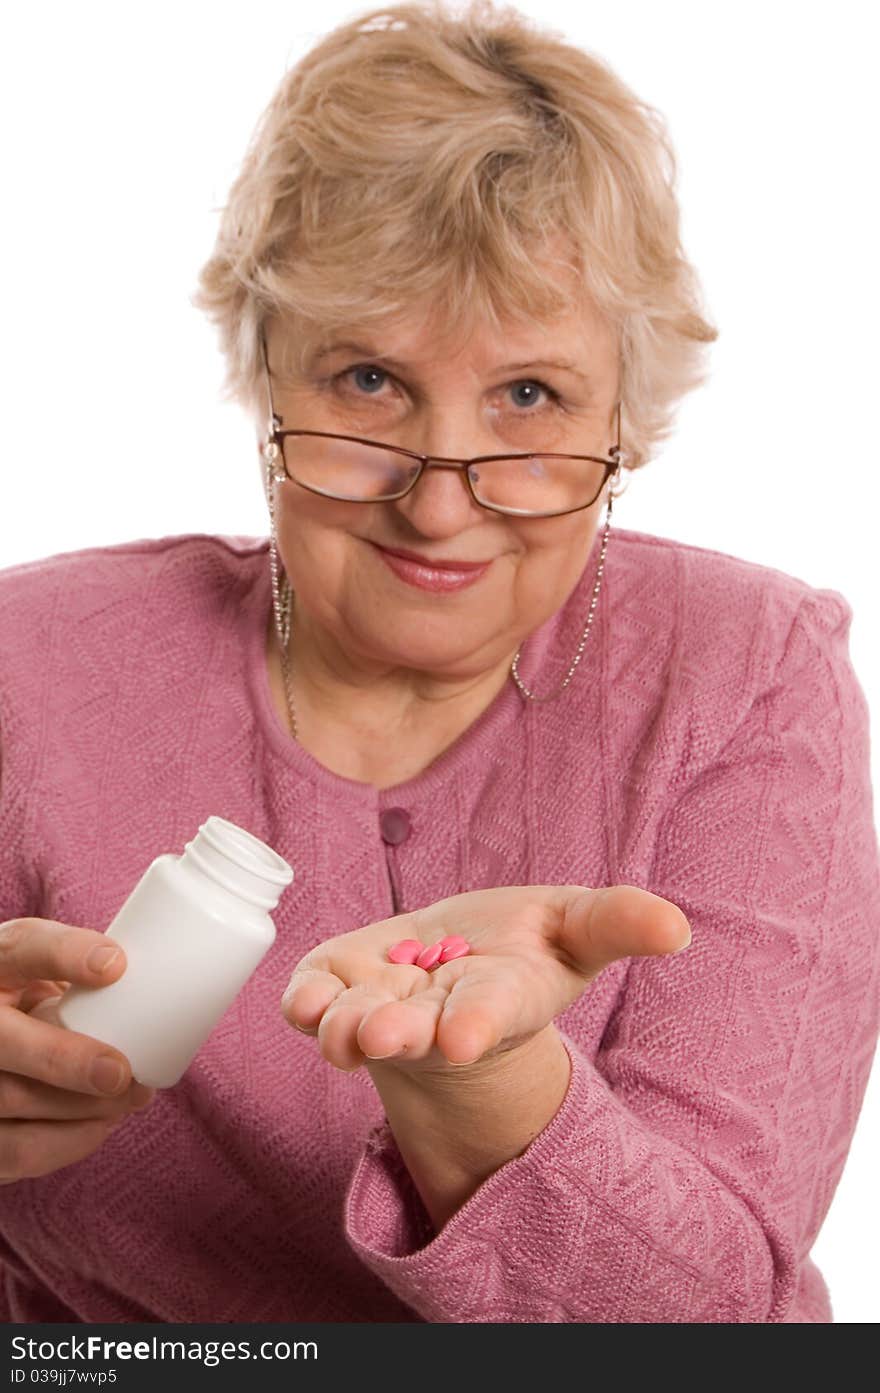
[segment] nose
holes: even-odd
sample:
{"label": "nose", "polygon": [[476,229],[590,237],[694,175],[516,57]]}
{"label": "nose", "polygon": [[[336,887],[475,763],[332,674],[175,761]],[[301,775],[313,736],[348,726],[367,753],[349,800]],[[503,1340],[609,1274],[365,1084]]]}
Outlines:
{"label": "nose", "polygon": [[442,461],[457,461],[485,453],[498,452],[498,447],[479,438],[471,414],[462,412],[457,415],[448,406],[442,414],[433,413],[430,420],[422,418],[421,428],[415,426],[408,439],[399,443],[430,457],[418,481],[408,495],[393,504],[423,535],[450,535],[489,517],[489,513],[472,500],[463,466]]}
{"label": "nose", "polygon": [[451,535],[488,516],[487,510],[480,507],[472,500],[463,467],[433,463],[433,459],[426,465],[413,489],[403,498],[387,506],[396,508],[417,529],[425,535]]}

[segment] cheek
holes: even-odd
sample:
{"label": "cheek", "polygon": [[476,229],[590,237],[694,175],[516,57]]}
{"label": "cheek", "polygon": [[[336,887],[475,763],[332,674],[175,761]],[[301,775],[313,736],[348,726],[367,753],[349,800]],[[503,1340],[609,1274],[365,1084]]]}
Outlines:
{"label": "cheek", "polygon": [[317,556],[325,549],[331,555],[341,555],[350,536],[358,536],[363,530],[364,514],[359,505],[337,502],[311,493],[303,489],[298,489],[283,498],[279,524],[284,538],[293,552],[300,548]]}
{"label": "cheek", "polygon": [[528,618],[530,623],[538,623],[557,610],[571,592],[582,569],[581,561],[568,549],[548,548],[539,551],[530,551],[522,559],[515,578],[517,610],[520,615]]}
{"label": "cheek", "polygon": [[279,559],[289,577],[293,588],[310,608],[321,605],[321,600],[338,595],[346,574],[352,545],[349,528],[337,514],[353,512],[351,506],[334,504],[316,496],[307,497],[303,492],[294,503],[289,501],[280,516],[278,527]]}
{"label": "cheek", "polygon": [[535,521],[527,532],[524,528],[520,534],[523,550],[521,562],[523,573],[527,574],[529,583],[541,586],[547,592],[562,595],[567,594],[584,567],[597,529],[597,517],[593,510],[586,510],[582,513]]}

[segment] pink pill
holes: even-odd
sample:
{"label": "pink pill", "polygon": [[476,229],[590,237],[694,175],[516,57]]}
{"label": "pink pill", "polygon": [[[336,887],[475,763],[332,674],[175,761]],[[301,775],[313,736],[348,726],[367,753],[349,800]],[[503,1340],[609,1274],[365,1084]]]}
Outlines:
{"label": "pink pill", "polygon": [[443,952],[443,948],[441,942],[436,942],[424,948],[420,954],[416,961],[416,965],[426,970],[431,968],[436,965],[439,961]]}
{"label": "pink pill", "polygon": [[420,941],[413,939],[401,940],[390,948],[387,955],[390,962],[411,965],[415,963],[425,947]]}
{"label": "pink pill", "polygon": [[470,945],[465,941],[454,943],[448,943],[443,948],[439,963],[442,964],[449,961],[470,954]]}
{"label": "pink pill", "polygon": [[466,944],[467,942],[462,935],[450,935],[441,939],[440,941],[443,946],[451,946],[459,944]]}

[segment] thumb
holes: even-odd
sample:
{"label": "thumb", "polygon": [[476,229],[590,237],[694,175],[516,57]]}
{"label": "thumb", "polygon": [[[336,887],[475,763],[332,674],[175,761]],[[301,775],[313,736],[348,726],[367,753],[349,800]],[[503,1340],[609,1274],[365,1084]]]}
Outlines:
{"label": "thumb", "polygon": [[639,887],[625,884],[596,890],[572,887],[572,897],[565,906],[557,936],[559,945],[568,955],[577,969],[590,978],[614,961],[631,956],[653,956],[673,954],[688,946],[691,940],[690,922],[676,904]]}

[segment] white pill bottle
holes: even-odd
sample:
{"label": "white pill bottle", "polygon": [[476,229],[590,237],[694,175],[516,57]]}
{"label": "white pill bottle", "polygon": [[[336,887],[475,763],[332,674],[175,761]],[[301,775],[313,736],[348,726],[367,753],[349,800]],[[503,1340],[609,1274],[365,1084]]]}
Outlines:
{"label": "white pill bottle", "polygon": [[162,854],[151,863],[108,927],[105,937],[124,948],[128,964],[119,980],[98,989],[73,984],[57,1003],[57,1018],[63,1026],[110,1044],[128,1057],[134,1079],[153,1088],[168,1088],[176,1083],[276,939],[271,913],[295,873],[284,859],[257,837],[219,816],[210,816],[180,855]]}

